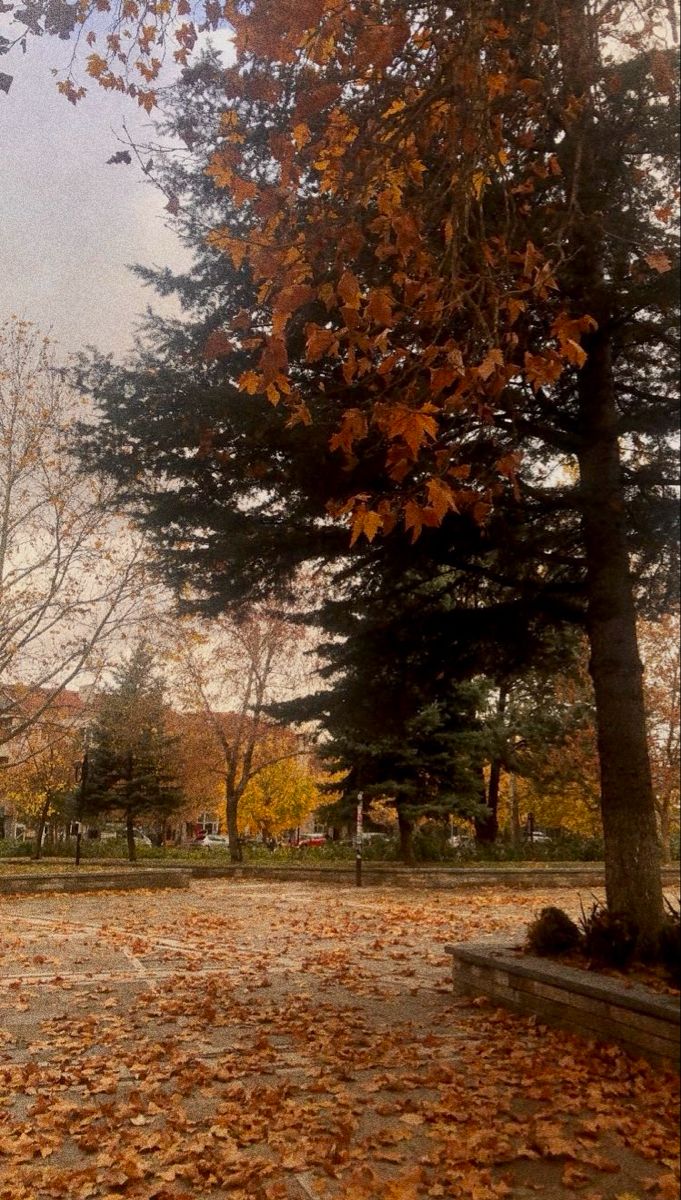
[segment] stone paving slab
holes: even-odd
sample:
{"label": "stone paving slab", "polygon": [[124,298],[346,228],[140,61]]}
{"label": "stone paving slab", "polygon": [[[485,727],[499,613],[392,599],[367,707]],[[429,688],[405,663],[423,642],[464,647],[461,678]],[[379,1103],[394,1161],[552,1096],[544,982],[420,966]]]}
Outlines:
{"label": "stone paving slab", "polygon": [[671,1200],[676,1081],[640,1062],[453,995],[445,946],[456,936],[519,938],[529,918],[557,896],[501,893],[493,898],[377,889],[367,892],[289,884],[275,890],[252,882],[195,882],[189,891],[1,897],[0,915],[0,1200],[205,1200],[401,1200],[516,1197]]}

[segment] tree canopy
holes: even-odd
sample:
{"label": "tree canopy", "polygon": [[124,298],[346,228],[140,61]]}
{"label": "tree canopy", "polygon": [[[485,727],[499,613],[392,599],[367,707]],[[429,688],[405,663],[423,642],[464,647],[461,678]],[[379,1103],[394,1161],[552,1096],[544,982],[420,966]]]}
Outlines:
{"label": "tree canopy", "polygon": [[226,70],[208,57],[186,73],[169,127],[188,147],[185,165],[169,166],[164,179],[185,238],[197,252],[196,267],[184,280],[157,274],[160,289],[176,288],[196,318],[189,331],[157,324],[152,350],[125,376],[100,365],[91,385],[104,403],[104,421],[85,449],[123,482],[123,493],[154,532],[168,571],[181,591],[199,585],[209,606],[254,589],[269,595],[304,562],[345,559],[352,547],[366,563],[390,541],[444,547],[443,555],[548,613],[559,601],[587,624],[596,702],[609,899],[652,937],[663,913],[634,602],[656,608],[671,589],[670,514],[675,500],[671,472],[678,260],[671,205],[677,137],[671,121],[676,84],[662,5],[506,4],[491,0],[470,12],[432,3],[277,5],[261,0],[228,11],[236,32],[237,63]]}

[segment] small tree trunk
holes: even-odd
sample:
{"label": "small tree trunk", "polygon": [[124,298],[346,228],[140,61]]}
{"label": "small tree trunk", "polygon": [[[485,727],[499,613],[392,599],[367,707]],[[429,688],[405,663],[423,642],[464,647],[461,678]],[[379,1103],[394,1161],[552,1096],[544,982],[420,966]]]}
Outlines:
{"label": "small tree trunk", "polygon": [[672,861],[671,850],[671,803],[667,797],[661,803],[658,810],[661,854],[661,860],[664,866],[670,865]]}
{"label": "small tree trunk", "polygon": [[514,847],[519,846],[521,840],[520,817],[519,805],[515,774],[511,773],[509,777],[509,787],[511,803],[511,839]]}
{"label": "small tree trunk", "polygon": [[400,847],[400,860],[407,865],[414,865],[413,837],[413,821],[409,819],[398,806],[397,810]]}
{"label": "small tree trunk", "polygon": [[43,837],[49,814],[52,798],[50,793],[47,793],[40,811],[36,836],[34,856],[35,860],[40,860],[42,856]]}
{"label": "small tree trunk", "polygon": [[225,808],[227,829],[229,840],[230,861],[235,862],[242,862],[243,854],[238,831],[238,805],[239,797],[230,786],[228,779],[225,783]]}
{"label": "small tree trunk", "polygon": [[136,862],[136,848],[134,835],[133,813],[129,808],[126,813],[126,831],[128,852],[129,862]]}
{"label": "small tree trunk", "polygon": [[484,783],[482,789],[485,811],[474,819],[475,826],[476,840],[479,844],[486,845],[495,844],[498,834],[498,814],[499,792],[502,765],[500,759],[496,759],[491,763],[489,785],[485,792]]}
{"label": "small tree trunk", "polygon": [[617,431],[617,417],[608,334],[599,330],[588,339],[588,358],[580,374],[580,396],[582,444],[578,455],[579,461],[587,574],[587,628],[591,650],[590,669],[595,691],[601,783],[601,802],[605,847],[606,894],[610,909],[627,915],[639,928],[642,947],[655,944],[663,921],[664,910],[660,866],[660,852],[647,743],[641,660],[638,651],[634,601],[627,546],[625,506]]}

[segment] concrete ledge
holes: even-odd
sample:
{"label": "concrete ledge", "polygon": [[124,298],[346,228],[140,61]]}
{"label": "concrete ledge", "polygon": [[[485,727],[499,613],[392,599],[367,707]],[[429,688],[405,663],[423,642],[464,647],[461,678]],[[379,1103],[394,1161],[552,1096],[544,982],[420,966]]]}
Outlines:
{"label": "concrete ledge", "polygon": [[[480,890],[486,888],[517,890],[600,889],[604,888],[604,869],[602,864],[524,864],[520,866],[429,866],[407,867],[397,863],[365,862],[362,871],[363,886],[389,886],[418,889],[449,890]],[[154,866],[160,860],[142,860],[132,865],[127,859],[106,860],[99,866],[95,860],[84,859],[81,865],[82,872],[107,874],[114,871],[184,873],[198,879],[225,878],[287,882],[326,883],[349,887],[355,886],[355,864],[350,862],[327,867],[305,862],[286,864],[246,863],[211,863],[206,851],[206,861],[192,862],[167,862]],[[662,879],[665,889],[679,888],[679,866],[663,869]],[[44,865],[36,869],[49,871],[48,862],[73,868],[73,859],[43,860]],[[3,880],[9,878],[0,872],[0,895],[3,890]]]}
{"label": "concrete ledge", "polygon": [[[430,889],[478,890],[487,887],[513,889],[604,888],[604,866],[564,865],[545,865],[514,867],[409,867],[393,864],[364,862],[362,870],[362,883],[366,886],[389,886]],[[235,878],[295,881],[326,882],[353,886],[355,882],[355,865],[326,867],[300,865],[220,864],[200,863],[187,867],[195,878]],[[680,873],[673,868],[663,871],[663,885],[668,888],[678,886]]]}
{"label": "concrete ledge", "polygon": [[190,872],[176,868],[160,869],[131,868],[123,872],[119,870],[89,870],[42,874],[21,874],[0,876],[0,895],[8,895],[64,892],[69,893],[114,890],[118,891],[169,888],[188,888],[191,876]]}
{"label": "concrete ledge", "polygon": [[447,945],[446,952],[452,956],[454,990],[461,995],[485,996],[500,1006],[525,1015],[536,1015],[541,1021],[599,1041],[614,1042],[630,1053],[657,1063],[679,1067],[681,1015],[679,998],[656,993],[640,984],[625,982],[520,953],[502,944]]}

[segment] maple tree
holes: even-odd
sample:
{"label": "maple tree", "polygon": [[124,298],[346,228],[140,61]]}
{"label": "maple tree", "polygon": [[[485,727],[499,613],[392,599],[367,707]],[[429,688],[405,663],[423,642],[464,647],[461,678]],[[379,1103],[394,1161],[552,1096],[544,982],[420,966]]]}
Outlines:
{"label": "maple tree", "polygon": [[[236,620],[217,616],[208,625],[191,627],[188,623],[165,627],[166,661],[173,664],[175,688],[184,712],[179,715],[180,726],[191,730],[202,749],[204,763],[200,778],[208,783],[208,795],[215,801],[216,787],[221,787],[231,860],[242,861],[239,831],[244,819],[240,814],[242,803],[251,804],[251,815],[258,811],[263,815],[278,780],[286,785],[291,805],[303,804],[309,793],[302,779],[296,779],[296,768],[305,749],[302,740],[289,729],[277,725],[269,711],[274,702],[289,695],[298,682],[300,669],[299,654],[305,647],[301,631],[281,617],[253,609]],[[287,764],[290,772],[278,773],[276,768]]]}
{"label": "maple tree", "polygon": [[[658,850],[636,641],[634,594],[657,604],[669,578],[654,568],[667,558],[672,410],[670,398],[678,258],[672,212],[675,142],[670,127],[675,81],[672,55],[665,41],[666,5],[519,5],[487,4],[465,13],[429,3],[275,5],[262,1],[227,13],[236,31],[237,64],[225,72],[198,67],[188,73],[193,98],[177,130],[192,148],[200,140],[206,175],[188,188],[206,203],[179,217],[189,242],[199,231],[227,261],[222,270],[214,257],[203,274],[204,382],[221,377],[244,398],[279,404],[293,432],[309,423],[325,436],[324,473],[308,500],[337,520],[349,520],[354,544],[406,529],[412,538],[464,514],[486,530],[506,496],[550,518],[556,559],[571,541],[581,573],[596,695],[609,898],[652,938],[662,916]],[[211,495],[222,494],[234,478],[229,433],[217,402],[197,447]],[[205,115],[211,89],[221,94],[223,115],[201,135],[192,116]],[[252,454],[264,491],[279,473],[279,461]],[[159,529],[164,504],[151,502],[163,549],[179,536]],[[194,557],[206,563],[218,548],[203,540]],[[184,378],[185,402],[197,383]],[[198,277],[185,286],[197,298]],[[535,582],[545,566],[536,558]]]}
{"label": "maple tree", "polygon": [[166,731],[166,711],[163,680],[156,674],[153,653],[141,642],[116,672],[113,684],[98,696],[95,719],[89,730],[87,757],[87,775],[81,797],[83,813],[89,816],[121,812],[124,818],[129,859],[135,861],[135,824],[146,816],[156,819],[174,811],[182,803],[182,793],[177,782],[178,773],[175,741]]}

